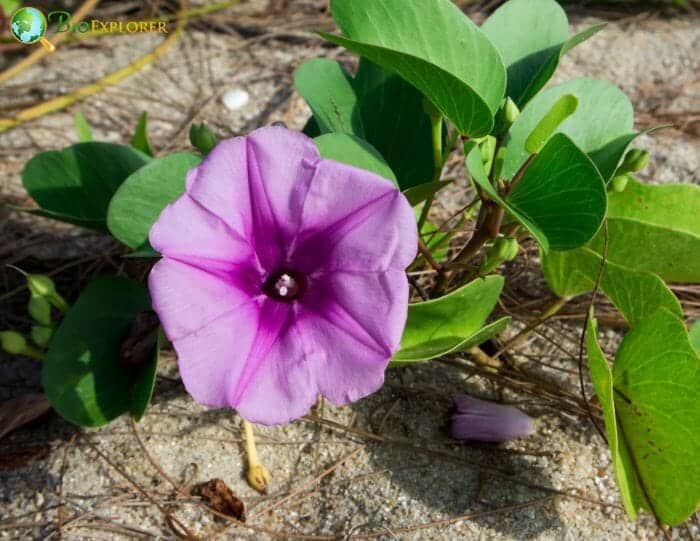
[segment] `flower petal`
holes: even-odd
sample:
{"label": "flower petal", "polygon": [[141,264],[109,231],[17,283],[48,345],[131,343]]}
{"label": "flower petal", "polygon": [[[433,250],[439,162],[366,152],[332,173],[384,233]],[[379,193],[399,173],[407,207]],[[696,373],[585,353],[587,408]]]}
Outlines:
{"label": "flower petal", "polygon": [[260,309],[257,302],[248,302],[228,311],[195,332],[174,340],[173,344],[177,354],[180,375],[188,393],[199,403],[212,407],[231,407],[229,397],[231,388],[240,379],[246,357],[256,335],[256,325]]}
{"label": "flower petal", "polygon": [[225,269],[244,262],[253,267],[255,262],[251,247],[245,240],[232,230],[219,218],[204,208],[187,194],[184,194],[174,202],[166,206],[151,229],[149,239],[152,246],[165,256],[192,262],[198,262],[198,266]]}
{"label": "flower petal", "polygon": [[312,140],[299,133],[279,127],[267,127],[256,130],[246,137],[236,138],[220,142],[198,167],[188,184],[188,190],[192,197],[225,221],[233,229],[252,242],[262,265],[269,270],[280,264],[301,223],[301,210],[319,158],[318,152]]}
{"label": "flower petal", "polygon": [[[154,309],[159,316],[167,337],[172,341],[193,333],[208,325],[226,313],[236,310],[244,304],[252,302],[250,291],[246,291],[244,287],[249,287],[247,282],[240,280],[238,273],[229,277],[225,275],[217,275],[171,258],[163,258],[155,264],[149,275],[149,287]],[[196,283],[196,291],[191,290]]]}
{"label": "flower petal", "polygon": [[245,418],[253,423],[274,424],[284,423],[302,416],[307,413],[316,400],[317,394],[312,372],[316,359],[308,355],[305,343],[306,338],[297,325],[295,306],[289,304],[268,300],[263,303],[259,315],[256,335],[246,356],[243,369],[234,385],[230,389],[228,399],[230,404]]}
{"label": "flower petal", "polygon": [[307,195],[304,207],[303,232],[299,239],[293,258],[296,264],[309,273],[321,268],[325,271],[340,270],[359,272],[375,272],[390,269],[404,270],[415,257],[417,249],[417,231],[414,213],[409,203],[390,181],[369,172],[329,160],[322,160],[317,168],[316,175]]}

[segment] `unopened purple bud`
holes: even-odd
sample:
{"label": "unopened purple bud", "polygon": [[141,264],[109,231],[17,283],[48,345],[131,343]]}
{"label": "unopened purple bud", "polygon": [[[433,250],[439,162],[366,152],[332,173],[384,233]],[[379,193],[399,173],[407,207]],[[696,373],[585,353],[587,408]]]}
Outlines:
{"label": "unopened purple bud", "polygon": [[468,441],[501,442],[530,435],[535,431],[534,419],[525,414],[515,407],[477,399],[467,395],[461,395],[454,398],[454,404],[455,410],[451,420],[451,435],[454,439]]}

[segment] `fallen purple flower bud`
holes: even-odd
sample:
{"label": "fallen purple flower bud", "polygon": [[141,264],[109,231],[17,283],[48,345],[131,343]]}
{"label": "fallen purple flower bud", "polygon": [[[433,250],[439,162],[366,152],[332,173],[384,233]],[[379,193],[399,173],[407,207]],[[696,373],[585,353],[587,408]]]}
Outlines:
{"label": "fallen purple flower bud", "polygon": [[530,435],[535,431],[534,419],[525,414],[515,407],[477,399],[467,395],[461,395],[454,398],[454,404],[455,410],[451,420],[451,435],[454,439],[468,441],[501,442]]}

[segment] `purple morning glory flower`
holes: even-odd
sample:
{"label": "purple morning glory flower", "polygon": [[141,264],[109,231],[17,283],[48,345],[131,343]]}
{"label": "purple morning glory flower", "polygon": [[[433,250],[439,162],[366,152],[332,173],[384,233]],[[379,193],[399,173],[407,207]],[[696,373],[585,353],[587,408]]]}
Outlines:
{"label": "purple morning glory flower", "polygon": [[398,347],[407,316],[408,286],[405,270],[417,252],[417,234],[414,214],[408,202],[390,181],[364,170],[321,158],[312,139],[284,128],[267,126],[242,137],[221,141],[198,167],[188,173],[186,193],[165,208],[150,231],[150,242],[163,256],[150,273],[149,285],[155,309],[177,353],[181,376],[188,392],[199,402],[212,407],[232,406],[249,421],[267,424],[282,423],[305,415],[320,394],[339,405],[354,402],[382,386],[386,364]]}
{"label": "purple morning glory flower", "polygon": [[527,436],[533,433],[535,428],[534,419],[525,414],[515,407],[477,399],[467,395],[461,395],[454,398],[455,411],[451,421],[451,434],[454,439],[469,441],[500,442]]}

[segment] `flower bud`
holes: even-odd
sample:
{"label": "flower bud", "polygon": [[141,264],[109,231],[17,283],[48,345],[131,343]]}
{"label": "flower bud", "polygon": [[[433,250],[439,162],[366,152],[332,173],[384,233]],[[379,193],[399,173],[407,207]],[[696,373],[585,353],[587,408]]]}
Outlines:
{"label": "flower bud", "polygon": [[42,325],[51,325],[51,306],[45,297],[33,295],[30,298],[28,305],[28,312],[33,319]]}
{"label": "flower bud", "polygon": [[49,276],[38,274],[27,275],[27,284],[32,295],[42,297],[49,297],[56,293],[55,285],[53,281]]}
{"label": "flower bud", "polygon": [[648,164],[650,160],[650,155],[646,150],[640,149],[633,149],[628,151],[626,155],[623,163],[628,164],[629,170],[628,172],[636,172],[641,170],[645,168]]}
{"label": "flower bud", "polygon": [[520,111],[518,107],[512,99],[508,97],[505,104],[504,109],[504,115],[506,122],[510,125],[516,120],[520,113]]}
{"label": "flower bud", "polygon": [[629,181],[629,175],[624,174],[613,177],[611,181],[611,189],[612,191],[620,193],[624,191]]}
{"label": "flower bud", "polygon": [[19,355],[24,353],[27,347],[26,339],[19,333],[14,331],[2,331],[0,334],[0,343],[3,350],[12,355]]}
{"label": "flower bud", "polygon": [[650,160],[649,152],[641,149],[631,149],[626,154],[622,162],[614,174],[617,176],[629,173],[637,172],[645,168],[648,164]]}
{"label": "flower bud", "polygon": [[199,124],[193,124],[190,126],[189,137],[192,145],[205,155],[211,151],[218,142],[218,138],[211,129],[204,122]]}
{"label": "flower bud", "polygon": [[534,419],[525,414],[515,407],[477,399],[467,395],[460,395],[454,399],[455,410],[451,422],[451,434],[454,439],[468,441],[501,442],[530,435],[535,431]]}
{"label": "flower bud", "polygon": [[47,347],[50,340],[53,334],[53,330],[51,327],[40,325],[34,325],[31,329],[31,337],[34,343],[41,347]]}

